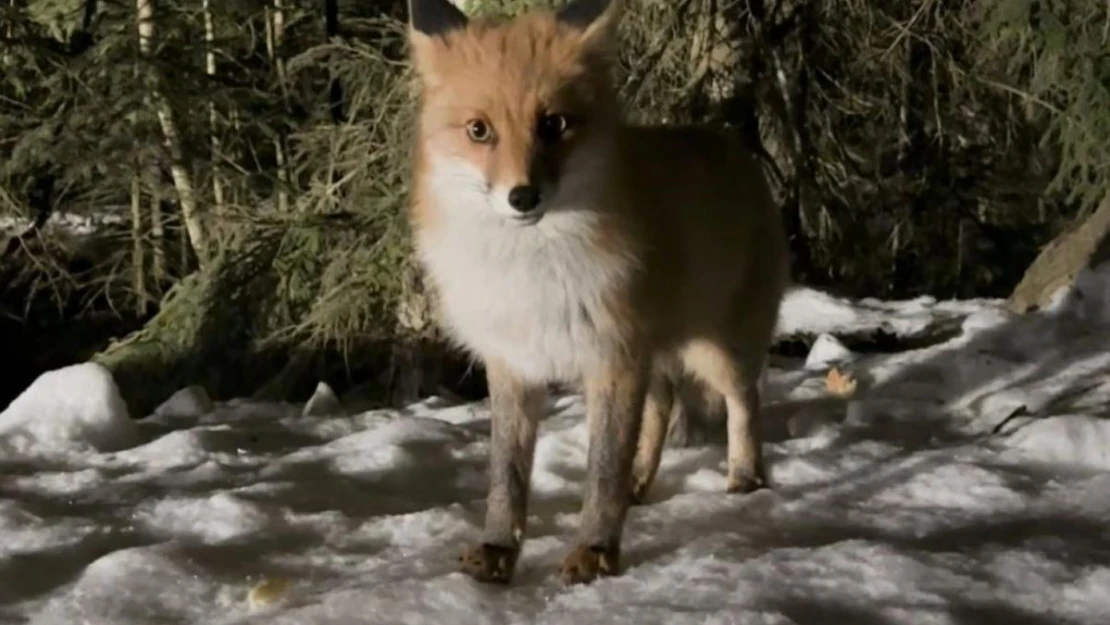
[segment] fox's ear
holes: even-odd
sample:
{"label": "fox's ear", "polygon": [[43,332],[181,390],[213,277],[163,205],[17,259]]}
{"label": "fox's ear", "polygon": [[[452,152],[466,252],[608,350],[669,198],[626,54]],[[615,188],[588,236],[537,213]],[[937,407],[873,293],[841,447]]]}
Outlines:
{"label": "fox's ear", "polygon": [[409,0],[410,25],[413,31],[429,37],[433,37],[443,35],[453,30],[463,28],[467,25],[468,19],[464,13],[448,0]]}
{"label": "fox's ear", "polygon": [[464,13],[448,0],[409,0],[410,23],[409,36],[410,52],[414,67],[426,82],[434,82],[438,73],[437,66],[443,50],[443,37],[454,31],[465,28],[469,20]]}
{"label": "fox's ear", "polygon": [[615,32],[621,9],[622,0],[572,0],[556,12],[556,16],[558,21],[581,30],[583,42],[590,46],[600,46],[604,48],[608,48]]}

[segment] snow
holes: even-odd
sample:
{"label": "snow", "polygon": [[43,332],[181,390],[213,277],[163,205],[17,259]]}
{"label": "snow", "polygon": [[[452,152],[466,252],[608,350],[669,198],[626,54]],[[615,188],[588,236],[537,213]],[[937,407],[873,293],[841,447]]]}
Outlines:
{"label": "snow", "polygon": [[[115,225],[125,223],[127,216],[106,212],[91,214],[83,214],[60,211],[53,213],[46,225],[46,230],[54,231],[77,237],[89,236],[95,233],[106,225]],[[0,216],[0,238],[17,235],[24,231],[32,225],[32,219],[10,216]]]}
{"label": "snow", "polygon": [[781,335],[834,333],[839,334],[855,334],[864,332],[881,331],[901,337],[910,338],[927,334],[946,321],[986,308],[996,308],[1002,304],[996,300],[961,300],[939,301],[930,296],[922,296],[911,300],[886,302],[871,298],[851,300],[802,286],[795,286],[786,292],[777,331]]}
{"label": "snow", "polygon": [[[1093,272],[1043,313],[1012,318],[997,301],[852,302],[799,288],[785,305],[781,331],[821,337],[808,358],[775,359],[765,385],[766,454],[773,488],[746,496],[726,495],[724,434],[715,426],[694,446],[668,449],[646,505],[631,509],[624,534],[624,574],[585,586],[563,587],[556,568],[574,540],[587,445],[583,398],[575,394],[553,396],[537,444],[528,540],[511,587],[485,587],[456,571],[455,556],[480,533],[484,503],[489,415],[485,403],[455,404],[433,397],[400,410],[348,412],[324,383],[308,404],[210,400],[202,389],[185,389],[144,420],[129,422],[110,376],[93,364],[44,374],[0,416],[0,621],[41,625],[527,623],[965,625],[987,623],[1103,625],[1110,613],[1110,350],[1106,271]],[[851,353],[836,338],[868,327],[912,337],[939,323],[954,324],[960,335],[935,345],[896,353]],[[833,363],[858,383],[838,395],[826,389],[826,368]]]}

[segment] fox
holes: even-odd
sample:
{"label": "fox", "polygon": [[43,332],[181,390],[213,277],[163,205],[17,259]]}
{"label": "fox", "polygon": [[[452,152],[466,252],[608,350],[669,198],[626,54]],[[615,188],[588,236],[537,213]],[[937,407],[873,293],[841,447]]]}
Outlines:
{"label": "fox", "polygon": [[416,95],[408,216],[416,257],[444,336],[485,368],[491,418],[485,515],[480,540],[460,550],[459,569],[482,583],[511,584],[524,541],[536,437],[551,385],[578,385],[585,399],[589,448],[577,534],[558,571],[568,586],[621,574],[621,538],[630,506],[642,503],[657,473],[678,382],[686,375],[723,400],[727,435],[727,493],[747,493],[768,487],[761,446],[758,383],[770,347],[788,274],[788,250],[782,219],[756,154],[722,132],[698,126],[633,124],[626,119],[616,82],[619,20],[623,10],[620,0],[572,0],[558,8],[531,9],[514,16],[469,16],[449,0],[409,0],[407,39]]}

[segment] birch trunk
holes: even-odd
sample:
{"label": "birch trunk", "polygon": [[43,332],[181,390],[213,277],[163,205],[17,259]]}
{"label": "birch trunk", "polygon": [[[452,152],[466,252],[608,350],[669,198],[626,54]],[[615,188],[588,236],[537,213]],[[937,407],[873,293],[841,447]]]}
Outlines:
{"label": "birch trunk", "polygon": [[[284,0],[273,0],[273,9],[268,12],[267,29],[268,33],[267,44],[269,59],[274,69],[279,89],[282,95],[283,101],[288,102],[288,93],[284,60],[280,51],[284,33],[285,16],[284,11]],[[279,185],[277,197],[278,210],[283,213],[289,210],[288,190],[290,180],[284,139],[279,130],[279,135],[274,138],[275,159],[277,164]]]}
{"label": "birch trunk", "polygon": [[152,261],[151,272],[155,282],[160,288],[166,278],[165,217],[162,210],[159,176],[155,176],[150,187],[150,200]]}
{"label": "birch trunk", "polygon": [[[146,66],[148,94],[154,106],[162,132],[164,143],[170,158],[170,170],[180,207],[183,221],[194,251],[202,267],[208,258],[208,240],[203,221],[198,208],[195,190],[190,173],[186,167],[180,136],[169,104],[162,92],[157,68],[152,63]],[[154,0],[136,0],[140,51],[144,59],[151,60],[155,33]]]}
{"label": "birch trunk", "polygon": [[147,312],[146,280],[145,275],[144,226],[141,191],[142,187],[140,174],[136,172],[133,176],[131,190],[132,250],[132,286],[136,300],[136,311],[139,316],[145,316]]}
{"label": "birch trunk", "polygon": [[[215,101],[209,101],[209,121],[213,195],[215,214],[219,217],[223,217],[225,213],[225,204],[223,184],[220,174],[219,167],[221,148],[218,132],[218,116]],[[211,0],[203,0],[202,8],[204,17],[205,33],[205,69],[207,77],[214,78],[216,73],[214,20],[211,9]]]}

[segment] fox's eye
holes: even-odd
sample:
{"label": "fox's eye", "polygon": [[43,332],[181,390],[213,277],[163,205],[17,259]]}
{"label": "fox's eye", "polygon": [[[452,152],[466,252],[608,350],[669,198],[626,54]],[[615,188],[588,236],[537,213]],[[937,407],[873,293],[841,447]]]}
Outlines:
{"label": "fox's eye", "polygon": [[471,140],[477,143],[487,143],[492,137],[492,131],[488,123],[479,119],[474,119],[467,122],[466,127],[467,134]]}
{"label": "fox's eye", "polygon": [[540,119],[538,125],[537,132],[541,140],[550,143],[558,141],[567,130],[568,124],[566,117],[558,114],[545,114]]}

